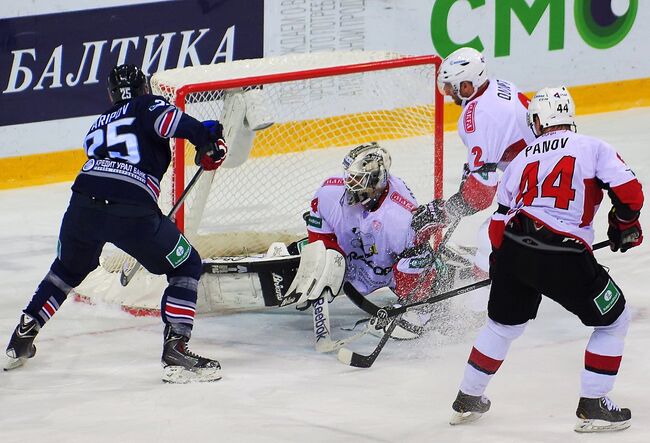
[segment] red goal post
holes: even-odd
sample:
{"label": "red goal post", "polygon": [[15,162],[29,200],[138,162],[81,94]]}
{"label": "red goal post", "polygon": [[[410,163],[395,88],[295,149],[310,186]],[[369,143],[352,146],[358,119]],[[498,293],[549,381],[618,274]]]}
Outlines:
{"label": "red goal post", "polygon": [[[249,160],[238,168],[223,168],[203,178],[204,183],[186,202],[176,221],[204,258],[262,252],[273,241],[288,242],[306,233],[301,216],[318,185],[326,176],[341,172],[341,161],[347,151],[358,144],[377,141],[385,145],[393,157],[393,172],[405,179],[421,202],[442,197],[443,98],[436,87],[436,74],[442,60],[437,56],[406,56],[393,53],[369,52],[318,53],[282,56],[176,69],[155,74],[152,79],[153,93],[162,95],[179,108],[200,120],[221,119],[226,91],[258,91],[263,98],[265,110],[275,124],[267,129],[257,132]],[[168,172],[168,182],[163,184],[162,205],[170,207],[182,192],[195,167],[193,161],[194,148],[182,140],[173,140],[172,171]],[[417,146],[425,150],[429,158],[401,155]],[[241,217],[232,217],[234,212],[242,212]],[[295,158],[296,154],[307,158],[301,161]]]}

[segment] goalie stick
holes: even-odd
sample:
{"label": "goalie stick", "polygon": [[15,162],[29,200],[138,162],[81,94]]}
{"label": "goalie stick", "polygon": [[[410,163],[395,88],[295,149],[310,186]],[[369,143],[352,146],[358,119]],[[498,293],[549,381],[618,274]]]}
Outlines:
{"label": "goalie stick", "polygon": [[313,301],[311,306],[313,311],[313,323],[315,342],[315,348],[317,352],[324,353],[334,352],[342,348],[346,345],[364,336],[369,332],[368,327],[358,333],[347,338],[336,340],[331,340],[331,330],[329,318],[329,304],[327,300],[327,296],[324,295]]}
{"label": "goalie stick", "polygon": [[363,355],[352,351],[344,347],[340,348],[337,354],[337,359],[342,363],[350,366],[362,368],[370,368],[391,336],[392,333],[401,319],[401,316],[394,320],[388,327],[375,348],[369,355]]}
{"label": "goalie stick", "polygon": [[[343,286],[343,291],[354,304],[361,309],[371,315],[383,319],[388,319],[399,315],[414,307],[426,304],[432,304],[487,286],[491,283],[491,279],[486,279],[436,295],[420,301],[398,307],[381,307],[370,301],[356,290],[353,286],[346,282]],[[609,245],[609,241],[605,240],[593,245],[592,249],[593,251],[601,249]]]}
{"label": "goalie stick", "polygon": [[[392,335],[393,332],[400,322],[404,312],[397,314],[399,316],[389,324],[379,342],[373,351],[368,355],[360,354],[343,347],[337,352],[337,359],[342,363],[350,366],[362,368],[370,368]],[[438,246],[438,251],[434,256],[432,263],[435,263],[435,257],[440,256],[451,236],[459,224],[460,218],[453,220],[448,228]],[[360,297],[365,300],[365,298],[348,282],[344,282],[343,289],[347,296],[346,288]],[[423,272],[419,279],[416,289],[422,281],[422,277],[427,273]],[[380,321],[386,321],[388,317],[383,318],[378,316]],[[374,303],[370,303],[375,306]]]}
{"label": "goalie stick", "polygon": [[[173,219],[185,200],[191,190],[195,185],[204,171],[203,167],[199,167],[199,168],[190,181],[179,198],[170,211],[167,218]],[[127,286],[142,266],[138,261],[128,270],[128,262],[125,262],[120,274],[120,282],[122,286]]]}

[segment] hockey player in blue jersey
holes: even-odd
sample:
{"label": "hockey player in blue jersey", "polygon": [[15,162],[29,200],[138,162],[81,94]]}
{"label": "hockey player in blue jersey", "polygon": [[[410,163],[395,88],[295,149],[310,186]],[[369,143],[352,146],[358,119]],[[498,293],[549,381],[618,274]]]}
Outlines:
{"label": "hockey player in blue jersey", "polygon": [[197,147],[196,163],[208,170],[214,170],[223,163],[227,150],[223,138],[221,125],[218,121],[201,122],[184,113],[161,97],[150,94],[146,77],[135,65],[119,65],[112,69],[108,78],[108,91],[113,106],[93,122],[83,142],[88,157],[72,186],[72,196],[61,225],[56,258],[23,313],[6,349],[9,360],[6,370],[16,368],[35,355],[34,340],[39,331],[60,307],[71,290],[82,282],[99,264],[99,257],[105,242],[111,242],[135,258],[151,273],[167,275],[168,284],[161,299],[161,316],[165,325],[162,361],[164,369],[163,380],[169,382],[214,381],[221,378],[221,369],[218,361],[195,355],[188,348],[196,305],[198,283],[201,272],[201,258],[171,220],[162,214],[157,203],[160,182],[171,161],[169,138],[176,137],[187,139]]}

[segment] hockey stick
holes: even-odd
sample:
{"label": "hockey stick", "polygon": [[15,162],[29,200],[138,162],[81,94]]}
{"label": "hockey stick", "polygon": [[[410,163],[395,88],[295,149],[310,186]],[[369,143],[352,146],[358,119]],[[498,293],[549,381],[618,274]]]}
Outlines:
{"label": "hockey stick", "polygon": [[[401,320],[403,313],[399,313],[397,318],[390,323],[375,348],[369,355],[365,355],[354,352],[344,347],[340,349],[337,354],[337,359],[342,363],[350,366],[362,368],[370,368],[390,338],[393,332]],[[452,222],[440,243],[438,246],[438,252],[434,255],[440,255],[446,246],[448,241],[460,222],[460,217]],[[348,281],[344,285],[344,292],[346,287],[355,291],[357,295],[363,297]],[[418,280],[417,288],[422,279],[422,274]],[[434,258],[433,263],[436,263]]]}
{"label": "hockey stick", "polygon": [[[356,290],[353,286],[346,282],[342,287],[345,293],[356,306],[373,316],[383,319],[391,318],[399,315],[414,307],[426,304],[433,304],[456,296],[462,294],[490,285],[491,279],[486,279],[436,295],[420,301],[394,308],[388,307],[381,307],[370,301]],[[599,250],[609,245],[609,241],[605,240],[593,245],[592,250]]]}
{"label": "hockey stick", "polygon": [[394,320],[388,327],[375,348],[369,355],[363,355],[352,351],[343,347],[337,351],[337,359],[342,363],[350,366],[362,368],[370,368],[386,344],[401,318],[401,316]]}
{"label": "hockey stick", "polygon": [[[375,349],[368,355],[362,355],[345,348],[341,348],[338,352],[337,358],[341,362],[350,366],[362,368],[367,368],[371,367],[390,337],[390,336],[400,320],[402,315],[410,308],[424,304],[431,303],[435,303],[452,297],[490,284],[491,280],[487,279],[473,284],[431,297],[423,301],[417,302],[397,308],[380,308],[372,303],[367,302],[377,308],[376,316],[384,320],[397,316],[395,320],[391,322]],[[603,241],[593,245],[592,250],[597,250],[609,245],[609,241]],[[351,292],[365,301],[365,298],[350,284],[347,289],[351,288]],[[346,290],[345,284],[343,289]]]}
{"label": "hockey stick", "polygon": [[[173,220],[175,215],[183,204],[190,191],[195,185],[204,171],[203,167],[199,167],[199,168],[190,181],[177,201],[168,214],[168,218]],[[120,274],[120,282],[122,286],[127,286],[138,271],[143,266],[137,261],[131,269],[127,269],[127,262],[125,262]]]}

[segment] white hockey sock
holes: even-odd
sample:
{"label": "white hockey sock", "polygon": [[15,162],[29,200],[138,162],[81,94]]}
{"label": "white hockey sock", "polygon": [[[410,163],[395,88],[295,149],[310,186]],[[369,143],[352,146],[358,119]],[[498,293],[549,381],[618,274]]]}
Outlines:
{"label": "white hockey sock", "polygon": [[463,379],[459,388],[463,393],[476,396],[483,394],[489,382],[500,366],[507,354],[510,345],[513,340],[521,335],[525,329],[526,323],[518,325],[504,325],[488,319],[487,323],[480,333],[470,354],[465,370]]}
{"label": "white hockey sock", "polygon": [[608,326],[594,328],[585,352],[585,366],[581,373],[581,397],[594,398],[603,397],[612,390],[622,357],[625,337],[628,329],[630,318],[630,310],[626,307],[617,320]]}

